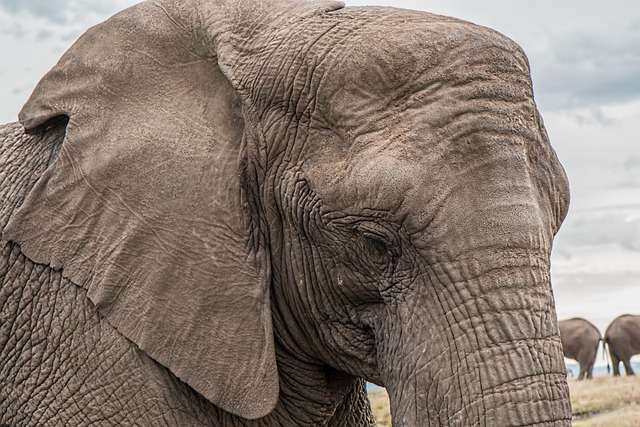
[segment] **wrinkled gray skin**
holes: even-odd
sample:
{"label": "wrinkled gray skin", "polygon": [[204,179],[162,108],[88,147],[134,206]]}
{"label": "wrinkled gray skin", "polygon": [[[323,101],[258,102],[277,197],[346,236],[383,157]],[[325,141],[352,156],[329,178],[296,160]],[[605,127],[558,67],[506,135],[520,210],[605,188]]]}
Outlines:
{"label": "wrinkled gray skin", "polygon": [[[225,26],[237,18],[249,35],[216,38],[225,74],[241,95],[245,153],[262,174],[243,182],[242,191],[260,202],[260,209],[250,209],[253,227],[261,227],[259,249],[270,258],[268,288],[270,316],[265,358],[275,357],[277,369],[265,369],[265,385],[274,374],[280,388],[246,389],[266,399],[236,403],[234,395],[206,388],[208,375],[218,378],[216,371],[190,371],[168,355],[120,323],[121,308],[105,309],[99,294],[90,293],[65,265],[77,266],[75,253],[44,257],[40,226],[21,230],[26,201],[48,166],[74,156],[64,148],[65,123],[47,116],[44,124],[32,114],[33,99],[21,115],[22,123],[0,127],[0,226],[35,235],[32,240],[2,241],[0,269],[0,425],[318,425],[359,426],[372,424],[363,379],[388,388],[394,426],[569,426],[571,411],[549,273],[551,242],[568,209],[568,186],[534,103],[527,59],[518,46],[498,33],[468,23],[423,13],[384,8],[325,8],[283,26],[248,6],[236,14],[196,13],[189,39],[201,45],[212,40],[197,38],[203,23]],[[142,121],[127,131],[136,114],[106,124],[135,136],[139,128],[152,135],[143,118],[160,110],[139,98]],[[82,102],[96,102],[74,89],[80,100],[64,113],[71,116],[67,137],[93,123],[82,120]],[[155,3],[145,3],[140,9],[160,22],[164,13],[185,28],[172,12],[173,2],[164,1],[162,13]],[[124,91],[112,91],[96,120],[118,109]],[[66,233],[114,210],[112,205],[84,218],[85,212],[74,212],[83,220],[60,231]],[[207,368],[223,349],[250,360],[253,354],[217,346],[200,361]],[[66,96],[65,79],[34,96],[39,103],[53,92]],[[127,316],[147,328],[144,315],[155,306],[128,311]],[[142,168],[148,153],[118,172],[134,174]],[[176,327],[163,330],[165,339],[189,339]],[[206,218],[216,226],[242,213]],[[225,8],[214,2],[184,3],[189,7]],[[32,262],[24,253],[55,264],[57,269]],[[253,313],[236,312],[227,320],[255,318]],[[82,151],[93,142],[89,139],[70,147]],[[168,54],[155,60],[160,68],[172,58]],[[133,58],[146,47],[136,46],[125,58]],[[235,373],[234,357],[221,362]],[[213,339],[220,339],[217,329],[203,331]],[[244,40],[241,50],[227,48],[238,40]],[[188,111],[193,119],[211,110]],[[237,383],[244,383],[252,371],[236,377]],[[113,286],[143,286],[133,280]],[[181,116],[175,126],[193,122]],[[58,215],[54,212],[27,212],[33,215]],[[88,159],[99,170],[101,158]],[[215,406],[235,408],[236,415]],[[89,272],[100,274],[100,264]]]}
{"label": "wrinkled gray skin", "polygon": [[[318,426],[365,426],[373,423],[364,381],[313,360],[304,360],[301,354],[291,355],[284,345],[279,346],[277,356],[281,378],[280,399],[274,411],[263,419],[252,421],[242,419],[217,408],[143,353],[98,315],[83,289],[65,279],[61,272],[32,262],[23,255],[16,244],[2,240],[0,266],[0,425],[21,426],[82,426],[86,425],[115,426],[137,425],[146,426]],[[29,189],[53,159],[64,135],[64,126],[55,126],[40,134],[26,135],[19,123],[0,126],[0,227],[4,226]]]}
{"label": "wrinkled gray skin", "polygon": [[625,314],[620,316],[613,320],[607,328],[604,339],[608,346],[613,368],[613,376],[620,376],[619,365],[622,361],[627,375],[635,375],[630,362],[631,357],[640,353],[640,315]]}
{"label": "wrinkled gray skin", "polygon": [[558,322],[562,344],[564,356],[577,361],[580,367],[579,380],[592,378],[593,368],[596,358],[597,350],[601,340],[601,335],[597,328],[592,323],[585,319],[581,318],[572,318],[564,320]]}

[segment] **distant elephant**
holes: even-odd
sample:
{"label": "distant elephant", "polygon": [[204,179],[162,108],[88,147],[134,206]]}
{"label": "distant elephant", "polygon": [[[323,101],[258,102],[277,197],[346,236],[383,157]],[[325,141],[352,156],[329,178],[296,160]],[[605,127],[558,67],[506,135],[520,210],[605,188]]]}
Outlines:
{"label": "distant elephant", "polygon": [[586,378],[591,379],[598,349],[601,339],[601,335],[597,327],[587,320],[582,318],[572,318],[570,319],[558,321],[564,356],[575,360],[579,363],[580,369],[578,380]]}
{"label": "distant elephant", "polygon": [[619,364],[622,360],[627,375],[635,375],[631,365],[630,360],[633,355],[640,354],[640,315],[625,314],[617,317],[609,325],[606,330],[604,339],[608,346],[613,368],[613,376],[620,376]]}
{"label": "distant elephant", "polygon": [[550,245],[568,209],[568,182],[551,146],[534,101],[527,58],[514,42],[487,28],[439,15],[389,8],[343,8],[338,2],[155,0],[129,8],[85,33],[38,85],[19,115],[20,122],[0,129],[0,217],[3,236],[0,266],[0,425],[349,426],[373,425],[363,380],[388,388],[394,426],[569,426],[571,415],[563,358],[549,278]]}

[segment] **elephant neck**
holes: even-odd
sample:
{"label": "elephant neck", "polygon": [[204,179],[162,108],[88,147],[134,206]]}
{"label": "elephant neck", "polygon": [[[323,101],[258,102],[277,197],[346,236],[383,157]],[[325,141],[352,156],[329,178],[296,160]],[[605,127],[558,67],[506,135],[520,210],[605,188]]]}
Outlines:
{"label": "elephant neck", "polygon": [[[267,418],[272,417],[266,425],[297,425],[302,426],[333,425],[370,425],[364,421],[371,419],[364,381],[334,369],[321,362],[308,357],[306,349],[298,349],[295,343],[302,345],[299,338],[294,340],[289,329],[282,327],[282,317],[274,312],[274,334],[278,372],[280,383],[279,400],[275,409]],[[349,418],[359,419],[356,423],[346,420]]]}
{"label": "elephant neck", "polygon": [[340,426],[372,426],[374,422],[371,413],[364,380],[359,379],[307,360],[303,360],[290,352],[276,335],[276,351],[280,382],[279,400],[275,408],[268,416],[255,420],[245,420],[225,412],[218,417],[220,425],[253,427],[290,425],[303,426],[333,425]]}

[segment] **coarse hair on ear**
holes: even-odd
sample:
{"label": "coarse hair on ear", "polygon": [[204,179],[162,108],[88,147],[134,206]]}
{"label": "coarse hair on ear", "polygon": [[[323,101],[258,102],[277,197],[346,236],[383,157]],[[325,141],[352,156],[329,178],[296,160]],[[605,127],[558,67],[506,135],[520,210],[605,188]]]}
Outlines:
{"label": "coarse hair on ear", "polygon": [[61,268],[64,276],[83,288],[99,312],[114,327],[138,347],[218,407],[245,418],[259,418],[269,413],[277,403],[279,390],[270,311],[270,264],[268,246],[260,242],[259,176],[246,139],[242,99],[220,67],[213,48],[181,19],[191,2],[167,1],[142,3],[120,13],[84,34],[41,81],[20,114],[21,123],[30,130],[58,116],[68,116],[69,122],[59,156],[41,178],[3,231],[3,238],[19,243],[25,255],[37,262]]}

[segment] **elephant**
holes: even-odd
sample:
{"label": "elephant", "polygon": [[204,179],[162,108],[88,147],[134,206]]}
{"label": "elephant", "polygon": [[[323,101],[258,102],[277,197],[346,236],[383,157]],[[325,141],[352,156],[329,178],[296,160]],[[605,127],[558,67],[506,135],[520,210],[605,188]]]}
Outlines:
{"label": "elephant", "polygon": [[423,12],[383,7],[347,7],[336,1],[155,0],[138,3],[85,32],[39,82],[15,122],[0,128],[0,175],[2,254],[0,261],[0,425],[364,426],[373,424],[364,381],[388,388],[394,426],[570,426],[571,409],[550,277],[550,247],[570,204],[568,180],[551,144],[534,100],[528,58],[516,43],[493,30],[464,21]]}
{"label": "elephant", "polygon": [[608,345],[614,376],[620,376],[619,364],[622,360],[625,369],[626,375],[635,375],[630,360],[633,355],[640,354],[640,315],[625,314],[617,317],[610,323],[605,332],[605,343]]}
{"label": "elephant", "polygon": [[602,340],[601,335],[597,327],[587,320],[582,318],[572,318],[564,320],[558,322],[563,351],[565,357],[578,361],[580,369],[578,380],[591,379],[593,374],[593,369],[596,358],[598,348]]}

